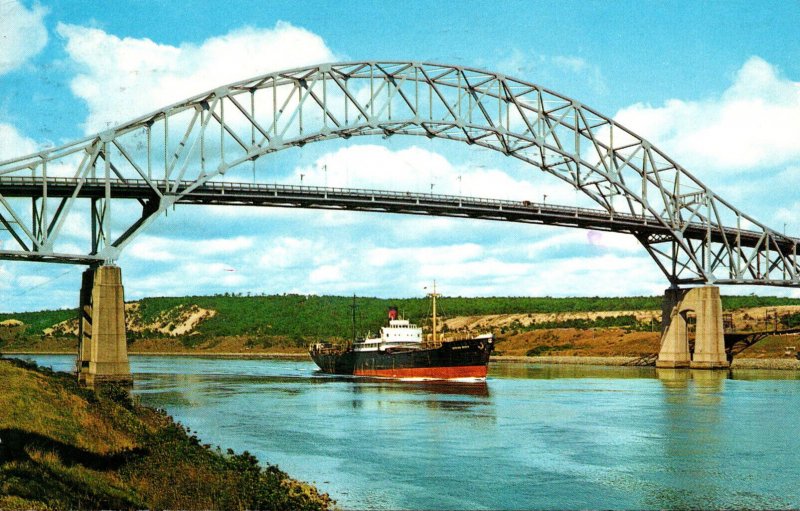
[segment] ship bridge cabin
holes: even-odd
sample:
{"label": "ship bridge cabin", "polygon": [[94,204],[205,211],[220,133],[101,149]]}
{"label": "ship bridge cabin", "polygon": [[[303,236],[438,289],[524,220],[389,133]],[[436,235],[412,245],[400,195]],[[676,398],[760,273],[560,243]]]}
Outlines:
{"label": "ship bridge cabin", "polygon": [[382,351],[388,348],[404,348],[415,349],[420,347],[423,341],[423,329],[405,319],[399,319],[395,308],[389,309],[389,318],[388,325],[381,328],[380,334],[380,338],[368,338],[361,342],[354,343],[353,347],[355,351]]}
{"label": "ship bridge cabin", "polygon": [[418,327],[407,320],[403,319],[395,319],[389,321],[389,325],[385,327],[381,328],[381,343],[422,343],[422,328]]}

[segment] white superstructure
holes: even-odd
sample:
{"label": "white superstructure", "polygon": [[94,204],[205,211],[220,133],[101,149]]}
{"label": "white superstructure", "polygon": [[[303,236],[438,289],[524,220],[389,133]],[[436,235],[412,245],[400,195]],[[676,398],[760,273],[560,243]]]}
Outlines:
{"label": "white superstructure", "polygon": [[423,341],[423,335],[422,328],[404,319],[390,319],[388,326],[381,327],[380,337],[374,338],[369,338],[359,342],[354,343],[353,347],[355,351],[375,351],[401,347],[410,348],[416,348],[420,346]]}

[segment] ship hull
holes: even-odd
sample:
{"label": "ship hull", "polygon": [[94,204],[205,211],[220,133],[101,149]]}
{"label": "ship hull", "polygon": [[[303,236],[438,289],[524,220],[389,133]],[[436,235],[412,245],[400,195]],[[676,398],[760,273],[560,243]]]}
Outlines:
{"label": "ship hull", "polygon": [[452,379],[485,379],[490,355],[493,348],[493,340],[488,338],[460,340],[444,342],[439,347],[423,349],[388,349],[384,351],[322,350],[311,350],[311,356],[320,369],[326,373],[388,378],[445,380]]}

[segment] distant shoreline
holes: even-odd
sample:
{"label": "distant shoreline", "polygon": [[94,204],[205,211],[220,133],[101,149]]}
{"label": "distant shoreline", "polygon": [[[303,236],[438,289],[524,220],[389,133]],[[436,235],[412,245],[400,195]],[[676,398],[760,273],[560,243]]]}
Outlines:
{"label": "distant shoreline", "polygon": [[[631,357],[611,356],[605,357],[587,356],[583,357],[577,356],[501,356],[490,359],[494,362],[516,362],[540,364],[585,365],[644,367],[654,367],[654,364],[638,364],[642,357]],[[758,369],[781,370],[800,370],[800,360],[793,358],[735,358],[731,365],[730,369]]]}
{"label": "distant shoreline", "polygon": [[[264,359],[266,358],[283,359],[310,359],[309,355],[305,352],[301,353],[285,353],[277,352],[273,353],[259,352],[252,353],[244,352],[143,352],[133,351],[128,353],[129,356],[180,356],[214,358]],[[34,351],[30,350],[18,351],[4,351],[0,350],[0,355],[76,355],[76,351]]]}
{"label": "distant shoreline", "polygon": [[[642,357],[610,356],[493,356],[490,361],[498,363],[525,363],[540,364],[573,365],[624,366],[631,367],[653,367],[653,364],[641,364]],[[308,353],[254,353],[222,352],[218,353],[176,352],[129,352],[131,356],[182,356],[204,358],[253,359],[309,360]],[[731,365],[732,369],[800,370],[800,360],[792,358],[735,358]],[[5,355],[74,355],[74,351],[0,351],[0,356]]]}

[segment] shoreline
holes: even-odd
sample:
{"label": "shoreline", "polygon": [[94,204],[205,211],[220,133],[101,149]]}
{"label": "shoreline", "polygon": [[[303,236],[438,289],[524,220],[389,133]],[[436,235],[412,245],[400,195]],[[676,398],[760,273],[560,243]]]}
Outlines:
{"label": "shoreline", "polygon": [[[655,367],[655,363],[641,363],[644,357],[602,356],[587,356],[583,357],[573,356],[552,356],[548,357],[520,356],[502,356],[492,358],[491,361],[502,363],[518,362],[525,363],[564,365],[589,365],[612,366],[643,367]],[[800,360],[793,358],[742,358],[734,358],[729,369],[754,369],[777,370],[800,370]]]}
{"label": "shoreline", "polygon": [[536,356],[514,355],[493,356],[489,361],[504,363],[509,363],[522,362],[520,363],[579,365],[591,365],[644,367],[648,366],[652,366],[655,364],[645,364],[639,363],[644,359],[640,357],[614,356]]}
{"label": "shoreline", "polygon": [[[277,352],[273,353],[259,352],[253,353],[241,352],[148,352],[133,351],[128,353],[128,356],[181,356],[213,358],[265,359],[265,358],[284,359],[296,359],[298,360],[310,358],[307,353],[291,353]],[[13,351],[0,351],[0,356],[7,355],[76,355],[75,351],[49,351],[15,350]]]}
{"label": "shoreline", "polygon": [[[493,363],[520,363],[566,365],[591,365],[617,367],[654,367],[654,362],[647,361],[647,357],[613,356],[525,356],[503,355],[490,358]],[[182,356],[203,358],[248,359],[308,360],[308,353],[292,353],[276,352],[272,353],[222,352],[217,353],[177,352],[129,352],[130,356]],[[734,358],[729,369],[800,370],[800,360],[792,358]],[[29,351],[0,351],[0,356],[7,355],[76,355],[71,351]]]}

